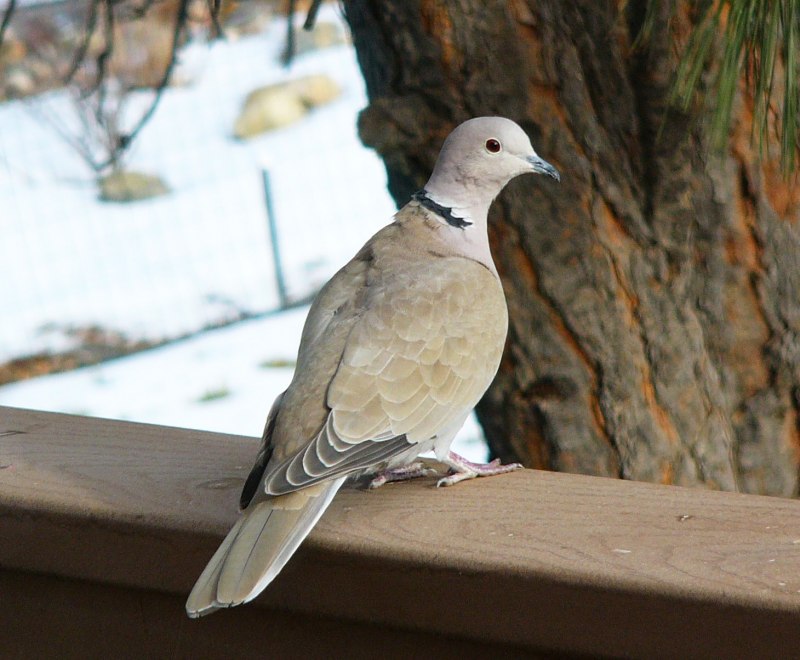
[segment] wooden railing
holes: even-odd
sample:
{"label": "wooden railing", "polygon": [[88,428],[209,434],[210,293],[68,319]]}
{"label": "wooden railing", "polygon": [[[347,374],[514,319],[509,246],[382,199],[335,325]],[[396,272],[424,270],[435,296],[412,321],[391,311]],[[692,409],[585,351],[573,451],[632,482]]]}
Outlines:
{"label": "wooden railing", "polygon": [[256,439],[0,407],[0,657],[194,657],[258,658],[524,657],[538,653],[655,657],[797,657],[800,653],[800,504],[796,501],[529,471],[434,490],[431,479],[390,485],[376,491],[343,490],[304,545],[269,589],[254,603],[192,622],[184,616],[183,602],[191,586],[235,517],[238,491],[256,451]]}

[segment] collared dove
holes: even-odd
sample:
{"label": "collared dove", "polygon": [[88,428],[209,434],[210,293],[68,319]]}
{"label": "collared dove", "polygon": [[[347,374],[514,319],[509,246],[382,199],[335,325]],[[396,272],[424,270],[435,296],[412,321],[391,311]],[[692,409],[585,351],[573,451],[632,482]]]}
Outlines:
{"label": "collared dove", "polygon": [[524,131],[509,119],[484,116],[464,122],[446,139],[429,182],[324,286],[311,307],[302,334],[295,374],[289,387],[276,399],[268,416],[258,457],[244,487],[240,502],[243,513],[208,564],[188,598],[186,609],[191,618],[252,600],[274,579],[324,512],[345,480],[352,475],[373,475],[373,486],[426,473],[417,456],[431,450],[451,471],[437,485],[450,485],[467,478],[505,473],[521,466],[473,463],[449,450],[453,438],[492,380],[499,365],[507,331],[507,310],[503,291],[489,249],[486,220],[490,204],[512,177],[533,171],[559,179],[557,170],[537,155]]}

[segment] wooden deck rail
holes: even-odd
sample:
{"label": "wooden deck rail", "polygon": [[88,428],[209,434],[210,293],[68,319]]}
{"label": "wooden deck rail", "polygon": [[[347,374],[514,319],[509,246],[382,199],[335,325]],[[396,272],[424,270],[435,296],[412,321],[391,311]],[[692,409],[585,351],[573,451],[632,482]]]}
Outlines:
{"label": "wooden deck rail", "polygon": [[430,480],[391,485],[373,492],[344,490],[277,581],[253,604],[192,622],[182,613],[186,593],[234,519],[239,487],[255,453],[255,439],[0,407],[0,657],[204,658],[521,657],[553,653],[651,657],[796,657],[800,651],[800,502],[530,471],[435,490]]}

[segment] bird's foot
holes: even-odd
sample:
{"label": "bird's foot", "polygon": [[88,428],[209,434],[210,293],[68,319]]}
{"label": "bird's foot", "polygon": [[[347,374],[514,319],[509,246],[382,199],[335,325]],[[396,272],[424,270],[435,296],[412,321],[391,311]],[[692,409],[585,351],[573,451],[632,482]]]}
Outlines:
{"label": "bird's foot", "polygon": [[403,481],[436,474],[436,471],[428,467],[423,463],[418,461],[405,466],[382,471],[371,480],[368,487],[370,489],[375,489],[391,482]]}
{"label": "bird's foot", "polygon": [[447,457],[443,462],[450,468],[450,474],[440,479],[437,483],[437,487],[451,486],[462,481],[479,477],[492,476],[504,474],[524,467],[518,463],[512,463],[504,465],[497,459],[485,464],[472,462],[459,455],[454,452],[450,451]]}

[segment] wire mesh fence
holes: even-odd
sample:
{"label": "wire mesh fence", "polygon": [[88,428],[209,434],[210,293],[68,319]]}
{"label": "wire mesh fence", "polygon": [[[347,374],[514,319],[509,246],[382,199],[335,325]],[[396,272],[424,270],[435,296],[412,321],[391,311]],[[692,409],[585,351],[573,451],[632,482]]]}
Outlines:
{"label": "wire mesh fence", "polygon": [[[130,203],[105,202],[91,152],[107,138],[73,92],[58,86],[23,100],[0,100],[0,385],[0,404],[253,435],[259,433],[271,401],[290,381],[304,311],[300,310],[231,325],[214,333],[200,330],[248,317],[261,315],[313,294],[394,212],[381,161],[358,142],[355,118],[367,101],[353,50],[345,41],[343,24],[333,4],[323,7],[317,21],[327,34],[328,48],[297,34],[297,56],[289,67],[282,66],[287,30],[286,18],[274,17],[250,35],[228,28],[227,37],[210,45],[198,40],[185,45],[155,114],[137,136],[120,167],[125,173],[156,178],[162,194]],[[326,99],[279,128],[247,139],[233,137],[244,132],[242,110],[257,89],[283,82],[318,81],[324,75]],[[117,44],[126,57],[120,67],[150,62],[159,47],[163,25],[135,31]],[[152,104],[152,92],[132,90],[110,117],[121,136]],[[458,451],[473,460],[485,460],[486,446],[472,416],[456,441]],[[61,30],[73,28],[95,0],[66,0],[50,13]],[[4,59],[9,49],[0,52],[0,91],[31,82]],[[105,358],[191,334],[195,337],[121,360],[101,362]],[[258,23],[253,2],[230,4],[251,13],[247,21]],[[69,371],[41,378],[22,379],[55,371]],[[83,363],[91,368],[70,370]]]}
{"label": "wire mesh fence", "polygon": [[[277,18],[260,34],[208,44],[189,43],[180,59],[182,85],[168,88],[155,115],[136,139],[125,165],[129,170],[158,176],[169,191],[164,195],[130,203],[100,201],[96,177],[62,133],[81,135],[73,98],[66,89],[0,104],[0,311],[0,361],[75,344],[81,329],[100,328],[130,339],[161,340],[276,308],[280,303],[272,250],[278,249],[288,300],[304,299],[326,280],[376,229],[389,221],[395,208],[386,191],[384,170],[378,158],[359,144],[355,128],[357,112],[366,102],[352,47],[346,44],[306,52],[285,69],[279,62],[286,20]],[[262,85],[324,73],[342,93],[286,127],[244,141],[233,138],[233,127],[247,94]],[[130,92],[121,121],[133,121],[149,101],[148,91]],[[270,176],[277,246],[270,241],[263,171]],[[326,11],[320,20],[341,23],[333,10]]]}

